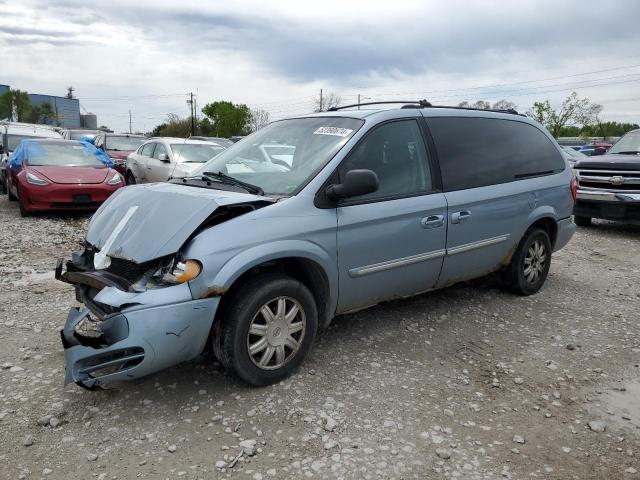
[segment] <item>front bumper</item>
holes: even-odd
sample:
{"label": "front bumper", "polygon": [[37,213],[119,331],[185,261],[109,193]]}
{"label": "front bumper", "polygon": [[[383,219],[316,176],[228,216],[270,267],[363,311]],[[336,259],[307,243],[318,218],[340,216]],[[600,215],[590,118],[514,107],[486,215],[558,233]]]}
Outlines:
{"label": "front bumper", "polygon": [[95,335],[88,337],[80,334],[77,330],[81,323],[89,321],[91,314],[88,309],[72,308],[61,332],[62,341],[65,351],[65,385],[73,382],[87,388],[104,386],[111,382],[138,378],[194,358],[204,350],[220,298],[215,297],[175,304],[128,309],[107,317],[100,322]]}
{"label": "front bumper", "polygon": [[636,224],[640,224],[640,193],[613,192],[582,190],[578,190],[576,204],[574,208],[574,215],[593,218],[599,218]]}
{"label": "front bumper", "polygon": [[36,210],[90,210],[98,208],[104,201],[122,185],[109,185],[105,183],[97,184],[61,184],[51,183],[47,185],[39,186],[35,186],[22,181],[20,184],[20,196],[27,209],[31,211]]}

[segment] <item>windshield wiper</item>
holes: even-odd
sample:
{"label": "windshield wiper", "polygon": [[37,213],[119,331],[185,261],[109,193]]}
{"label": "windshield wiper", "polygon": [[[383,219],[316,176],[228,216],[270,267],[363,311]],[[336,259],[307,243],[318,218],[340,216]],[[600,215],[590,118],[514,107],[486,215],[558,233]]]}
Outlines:
{"label": "windshield wiper", "polygon": [[257,195],[264,196],[264,190],[258,186],[235,179],[235,178],[218,171],[219,172],[203,172],[202,177],[209,179],[213,179],[221,183],[230,185],[237,186]]}
{"label": "windshield wiper", "polygon": [[623,154],[632,155],[636,155],[640,154],[640,151],[622,151],[618,152],[611,152],[614,154]]}

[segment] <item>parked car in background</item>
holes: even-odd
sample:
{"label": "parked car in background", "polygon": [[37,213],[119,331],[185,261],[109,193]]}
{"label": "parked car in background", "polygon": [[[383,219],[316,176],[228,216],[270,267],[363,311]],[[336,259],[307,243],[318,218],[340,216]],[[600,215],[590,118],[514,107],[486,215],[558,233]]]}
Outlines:
{"label": "parked car in background", "polygon": [[64,132],[64,138],[68,140],[73,140],[90,139],[95,140],[95,138],[101,130],[79,129],[69,129]]}
{"label": "parked car in background", "polygon": [[139,146],[147,140],[147,137],[140,135],[120,134],[99,132],[94,139],[93,144],[98,148],[106,152],[113,162],[116,170],[124,176],[126,172],[126,161],[129,154],[138,149]]}
{"label": "parked car in background", "polygon": [[111,194],[124,185],[124,177],[113,169],[111,160],[101,151],[86,142],[44,139],[22,141],[9,160],[7,181],[9,201],[18,201],[21,215],[26,216],[35,211],[54,210],[89,210],[98,208]]}
{"label": "parked car in background", "polygon": [[4,194],[7,193],[7,160],[23,139],[49,138],[54,139],[62,139],[62,135],[57,130],[52,127],[41,125],[12,122],[0,122],[0,193]]}
{"label": "parked car in background", "polygon": [[[524,296],[538,293],[549,272],[553,252],[565,246],[576,230],[571,218],[575,197],[575,179],[555,140],[542,126],[518,114],[450,108],[432,108],[424,101],[406,108],[325,112],[273,122],[207,162],[189,177],[120,189],[91,219],[82,250],[73,253],[71,261],[59,261],[55,277],[75,286],[76,298],[86,306],[70,310],[62,335],[66,366],[65,382],[93,388],[143,376],[198,356],[208,342],[224,367],[252,385],[265,385],[280,381],[292,373],[310,351],[317,331],[336,315],[368,307],[389,299],[407,297],[500,270],[507,289]],[[278,144],[295,147],[291,168],[265,161],[247,162],[256,147]],[[87,322],[97,328],[88,339],[81,328]]]}
{"label": "parked car in background", "polygon": [[234,142],[231,140],[226,138],[220,137],[197,136],[191,136],[190,139],[197,140],[201,140],[213,142],[225,148],[227,148],[231,146]]}
{"label": "parked car in background", "polygon": [[199,140],[176,138],[153,138],[140,146],[137,150],[129,155],[126,163],[125,178],[128,185],[137,183],[158,182],[164,182],[171,178],[184,177],[190,175],[202,165],[223,151],[225,149],[217,143]]}
{"label": "parked car in background", "polygon": [[579,160],[574,167],[576,172],[578,185],[577,200],[574,212],[575,223],[580,226],[590,226],[592,218],[597,218],[620,221],[627,223],[640,224],[640,130],[634,130],[627,133],[610,148],[606,155]]}
{"label": "parked car in background", "polygon": [[246,137],[247,136],[233,136],[229,139],[234,143],[236,143]]}
{"label": "parked car in background", "polygon": [[613,145],[609,143],[600,143],[594,142],[582,146],[579,151],[584,154],[588,156],[597,156],[605,154]]}
{"label": "parked car in background", "polygon": [[588,156],[581,152],[576,150],[572,147],[565,146],[561,146],[565,157],[571,166],[573,167],[577,161],[588,158]]}

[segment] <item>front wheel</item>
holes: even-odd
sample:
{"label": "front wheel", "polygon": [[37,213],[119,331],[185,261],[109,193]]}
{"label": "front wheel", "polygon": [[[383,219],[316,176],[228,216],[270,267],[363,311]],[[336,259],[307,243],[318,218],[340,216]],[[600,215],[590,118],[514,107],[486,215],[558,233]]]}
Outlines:
{"label": "front wheel", "polygon": [[132,172],[128,171],[125,176],[125,181],[126,185],[134,185],[137,183],[135,177]]}
{"label": "front wheel", "polygon": [[578,226],[583,227],[587,227],[591,225],[592,221],[591,217],[579,216],[574,216],[574,223]]}
{"label": "front wheel", "polygon": [[546,279],[550,268],[552,249],[550,240],[548,234],[544,230],[537,228],[533,228],[527,231],[516,251],[513,256],[509,265],[504,273],[504,279],[507,287],[515,293],[525,296],[532,295],[539,291]]}
{"label": "front wheel", "polygon": [[226,369],[251,385],[262,386],[275,383],[287,377],[296,370],[310,350],[317,330],[317,310],[314,299],[307,287],[289,276],[270,274],[253,278],[237,290],[224,310],[221,327],[217,337],[218,349],[214,344],[214,350],[218,352],[219,359]]}
{"label": "front wheel", "polygon": [[5,179],[4,180],[5,184],[5,188],[8,196],[9,201],[16,201],[17,199],[17,197],[11,193],[9,181],[9,179],[7,175],[5,175]]}
{"label": "front wheel", "polygon": [[23,217],[27,217],[31,215],[31,211],[25,205],[23,197],[21,196],[19,190],[18,193],[18,199],[20,214]]}

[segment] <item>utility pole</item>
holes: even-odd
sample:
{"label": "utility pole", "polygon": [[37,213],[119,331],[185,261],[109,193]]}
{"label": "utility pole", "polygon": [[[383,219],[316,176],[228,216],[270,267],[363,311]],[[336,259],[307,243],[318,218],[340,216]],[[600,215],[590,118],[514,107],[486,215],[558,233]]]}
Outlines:
{"label": "utility pole", "polygon": [[357,99],[358,108],[356,109],[360,110],[360,94],[358,94],[358,101]]}
{"label": "utility pole", "polygon": [[323,91],[321,87],[320,91],[320,95],[319,100],[320,98],[319,105],[319,111],[322,112],[323,110]]}
{"label": "utility pole", "polygon": [[193,92],[191,92],[190,95],[190,102],[189,100],[191,111],[191,136],[195,135],[195,129],[194,108],[194,99]]}
{"label": "utility pole", "polygon": [[133,133],[132,132],[132,117],[131,110],[129,110],[129,134]]}

